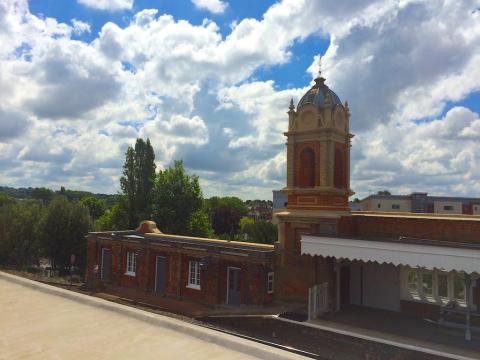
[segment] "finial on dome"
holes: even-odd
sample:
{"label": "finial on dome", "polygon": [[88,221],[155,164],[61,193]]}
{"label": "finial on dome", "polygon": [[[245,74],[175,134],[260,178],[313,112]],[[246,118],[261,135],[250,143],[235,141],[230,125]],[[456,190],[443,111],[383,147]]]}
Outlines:
{"label": "finial on dome", "polygon": [[319,55],[318,60],[318,72],[317,76],[314,81],[315,81],[316,86],[317,88],[320,84],[324,84],[325,79],[326,78],[322,77],[321,71],[322,57],[323,56]]}
{"label": "finial on dome", "polygon": [[295,106],[294,107],[293,97],[290,101],[289,109],[292,110],[294,110]]}

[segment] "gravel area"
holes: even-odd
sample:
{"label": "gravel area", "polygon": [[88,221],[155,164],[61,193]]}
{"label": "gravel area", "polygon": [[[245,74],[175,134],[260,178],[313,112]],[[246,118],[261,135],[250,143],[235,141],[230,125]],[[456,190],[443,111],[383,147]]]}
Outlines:
{"label": "gravel area", "polygon": [[199,319],[203,322],[220,328],[283,345],[303,350],[316,354],[319,359],[352,360],[385,360],[422,360],[447,359],[440,357],[381,344],[348,336],[336,334],[321,330],[287,322],[269,317],[212,317]]}

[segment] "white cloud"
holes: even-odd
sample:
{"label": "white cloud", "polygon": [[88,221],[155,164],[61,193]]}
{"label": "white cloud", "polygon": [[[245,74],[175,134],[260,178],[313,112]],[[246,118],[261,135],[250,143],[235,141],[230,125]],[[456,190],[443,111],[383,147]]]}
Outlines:
{"label": "white cloud", "polygon": [[76,35],[80,35],[84,33],[90,33],[91,31],[90,25],[87,23],[76,19],[72,19],[73,31]]}
{"label": "white cloud", "polygon": [[355,142],[353,148],[357,155],[360,151],[364,157],[353,163],[353,172],[354,186],[359,187],[362,195],[386,188],[399,192],[408,193],[414,191],[424,191],[435,194],[441,194],[474,195],[477,190],[480,174],[477,170],[477,165],[480,160],[480,120],[479,115],[464,107],[454,107],[442,118],[419,124],[411,123],[394,126],[380,126],[373,132],[362,134],[362,139]]}
{"label": "white cloud", "polygon": [[132,9],[135,0],[77,0],[78,3],[83,5],[94,9],[111,11],[126,10]]}
{"label": "white cloud", "polygon": [[228,5],[228,3],[224,1],[220,0],[191,0],[192,2],[197,8],[207,10],[215,14],[219,14],[224,12]]}
{"label": "white cloud", "polygon": [[[260,20],[249,18],[236,20],[227,36],[223,35],[216,23],[206,20],[200,25],[176,19],[155,9],[145,9],[132,16],[131,22],[123,24],[105,23],[91,43],[71,38],[89,31],[90,25],[77,18],[70,25],[30,14],[27,0],[0,1],[0,164],[4,170],[0,175],[0,183],[14,185],[65,186],[113,193],[117,191],[125,149],[139,136],[149,136],[156,151],[158,165],[164,166],[181,157],[189,168],[200,175],[208,195],[227,193],[262,198],[271,197],[271,189],[283,186],[285,173],[285,140],[282,134],[287,128],[287,108],[291,97],[296,103],[307,88],[278,89],[274,80],[255,81],[252,76],[266,67],[270,74],[283,70],[282,65],[295,60],[294,44],[312,36],[321,36],[331,41],[323,60],[323,71],[328,83],[342,99],[350,102],[351,126],[356,135],[352,150],[353,188],[361,194],[385,188],[395,192],[419,190],[447,193],[480,194],[480,182],[475,170],[478,163],[480,124],[477,114],[458,105],[442,116],[446,106],[480,89],[479,59],[480,37],[479,12],[473,12],[474,1],[339,1],[282,0],[270,7]],[[95,0],[95,6],[106,9],[132,9],[133,1],[108,2]],[[312,66],[306,70],[313,75],[317,70],[312,58]]]}

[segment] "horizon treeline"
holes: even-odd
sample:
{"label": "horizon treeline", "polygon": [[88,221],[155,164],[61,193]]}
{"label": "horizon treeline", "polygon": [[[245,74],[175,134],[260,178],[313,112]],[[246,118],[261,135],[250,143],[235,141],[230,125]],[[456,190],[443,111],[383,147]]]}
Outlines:
{"label": "horizon treeline", "polygon": [[[83,272],[85,264],[86,247],[85,236],[91,230],[102,231],[135,229],[142,220],[154,220],[163,233],[273,244],[277,237],[277,227],[270,222],[272,202],[264,200],[243,200],[233,196],[204,198],[197,175],[186,173],[182,160],[175,160],[171,166],[157,171],[155,163],[155,153],[150,141],[139,138],[133,147],[127,147],[120,185],[121,191],[116,195],[96,194],[85,191],[68,190],[62,186],[57,192],[44,187],[24,188],[0,187],[0,264],[21,267],[27,267],[38,263],[40,258],[48,258],[55,270],[67,271],[70,265],[70,255],[75,254],[77,267]],[[252,211],[255,219],[251,218]]]}

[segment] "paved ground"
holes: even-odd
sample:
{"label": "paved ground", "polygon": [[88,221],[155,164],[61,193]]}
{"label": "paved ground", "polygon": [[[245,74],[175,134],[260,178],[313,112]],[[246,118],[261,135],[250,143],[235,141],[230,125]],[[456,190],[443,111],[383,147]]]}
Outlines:
{"label": "paved ground", "polygon": [[[363,334],[424,347],[432,346],[449,352],[469,354],[480,359],[480,333],[476,332],[472,332],[472,337],[471,341],[465,341],[465,331],[462,329],[453,328],[440,325],[433,321],[424,319],[420,317],[398,312],[351,305],[344,308],[339,312],[327,315],[312,322],[319,325],[328,326],[333,326],[340,329],[349,330],[356,330],[360,329]],[[478,322],[479,318],[472,318],[472,322]],[[464,321],[464,319],[459,319],[459,321]]]}
{"label": "paved ground", "polygon": [[[0,359],[160,359],[172,358],[191,359],[250,359],[255,357],[270,358],[300,358],[292,354],[231,336],[208,330],[173,319],[158,319],[159,315],[145,313],[149,321],[142,321],[139,317],[125,315],[129,311],[139,313],[139,309],[128,309],[122,305],[109,303],[100,299],[88,300],[84,303],[23,286],[5,279],[7,275],[0,273]],[[89,301],[97,301],[99,306],[88,304]],[[159,322],[165,321],[167,326],[159,326]],[[183,327],[185,331],[170,330]],[[196,334],[195,337],[188,335],[189,331]],[[120,313],[114,307],[122,307]],[[244,353],[232,349],[242,350],[244,345]],[[84,295],[74,295],[66,294],[67,297]],[[53,291],[66,291],[61,289]]]}

